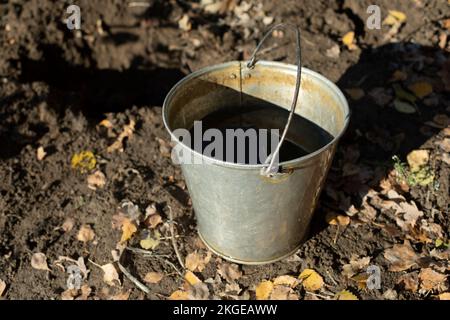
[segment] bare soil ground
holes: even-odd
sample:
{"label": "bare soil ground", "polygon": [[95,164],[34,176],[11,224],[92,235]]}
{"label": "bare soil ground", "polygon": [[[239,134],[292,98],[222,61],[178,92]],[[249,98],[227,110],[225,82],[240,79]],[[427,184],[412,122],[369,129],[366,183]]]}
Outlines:
{"label": "bare soil ground", "polygon": [[[222,5],[205,7],[206,1],[144,1],[135,6],[127,1],[78,1],[82,16],[82,30],[69,31],[64,23],[66,1],[0,1],[0,298],[13,299],[137,299],[197,298],[246,299],[262,298],[319,299],[353,298],[364,299],[444,299],[449,297],[449,198],[450,106],[449,3],[439,0],[321,1],[221,1]],[[210,254],[198,238],[192,206],[181,172],[169,159],[170,141],[161,121],[161,104],[169,89],[186,74],[205,66],[236,59],[247,59],[269,25],[287,21],[301,26],[304,65],[335,81],[347,94],[352,110],[351,125],[341,141],[312,223],[311,235],[294,256],[276,263],[260,266],[236,266]],[[294,63],[294,51],[288,34],[278,34],[264,58]],[[366,29],[367,7],[374,2],[380,6],[383,21],[392,9],[404,14],[407,20],[397,14],[379,30]],[[68,267],[82,261],[88,270],[81,290],[67,290]],[[375,264],[381,271],[381,289],[368,289],[366,266]],[[176,227],[176,242],[183,261],[198,279],[186,278],[171,243],[171,226]],[[123,236],[129,248],[143,249],[160,235],[159,244],[146,253],[117,246]],[[74,166],[74,155],[88,150],[91,163]],[[305,269],[312,269],[319,277],[296,280]],[[143,291],[119,268],[119,264],[147,288]],[[110,148],[123,132],[128,133],[115,151]],[[342,36],[354,31],[353,45],[343,42]]]}

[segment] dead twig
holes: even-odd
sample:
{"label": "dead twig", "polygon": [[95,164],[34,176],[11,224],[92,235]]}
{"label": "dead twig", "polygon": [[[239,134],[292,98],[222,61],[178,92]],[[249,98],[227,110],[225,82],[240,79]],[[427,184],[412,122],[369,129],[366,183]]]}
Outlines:
{"label": "dead twig", "polygon": [[132,282],[142,291],[147,294],[150,293],[150,289],[142,283],[129,272],[126,268],[122,266],[120,262],[117,262],[119,268],[124,275]]}
{"label": "dead twig", "polygon": [[135,1],[134,2],[130,2],[128,3],[128,7],[149,7],[150,5],[151,4],[147,2],[143,2]]}
{"label": "dead twig", "polygon": [[177,247],[175,234],[173,224],[174,222],[173,217],[172,210],[170,206],[168,206],[169,212],[169,219],[171,220],[170,227],[171,239],[174,250],[177,257],[178,261],[184,271],[185,267],[183,261]]}

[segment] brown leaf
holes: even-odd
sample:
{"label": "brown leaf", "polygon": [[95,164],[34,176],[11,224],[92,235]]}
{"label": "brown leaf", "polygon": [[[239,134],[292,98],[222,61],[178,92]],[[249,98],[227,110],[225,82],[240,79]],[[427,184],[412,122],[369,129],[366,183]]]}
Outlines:
{"label": "brown leaf", "polygon": [[104,273],[103,280],[103,281],[109,285],[114,286],[117,284],[121,285],[120,284],[119,275],[116,269],[112,263],[107,263],[109,264],[102,265],[101,267]]}
{"label": "brown leaf", "polygon": [[110,300],[124,301],[129,299],[129,297],[131,293],[131,289],[128,289],[110,297]]}
{"label": "brown leaf", "polygon": [[158,283],[162,280],[164,276],[162,273],[154,272],[150,272],[146,274],[144,278],[144,281],[148,283],[154,284]]}
{"label": "brown leaf", "polygon": [[125,138],[126,138],[130,139],[134,132],[135,128],[135,120],[131,119],[128,125],[125,125],[122,132],[119,135],[114,143],[107,148],[107,152],[110,153],[115,151],[118,150],[121,152],[123,151],[123,142]]}
{"label": "brown leaf", "polygon": [[404,244],[396,244],[391,248],[385,250],[384,255],[385,259],[390,263],[389,271],[397,272],[406,270],[417,264],[416,263],[418,258],[419,258],[411,246],[409,242],[405,240]]}
{"label": "brown leaf", "polygon": [[137,230],[137,227],[135,223],[129,219],[127,218],[123,218],[122,223],[122,234],[120,242],[121,243],[128,241],[134,234]]}
{"label": "brown leaf", "polygon": [[273,283],[275,286],[280,285],[284,285],[293,288],[295,288],[300,282],[298,279],[292,276],[288,275],[277,276],[273,281]]}
{"label": "brown leaf", "polygon": [[203,256],[196,251],[187,255],[185,261],[185,265],[187,269],[193,272],[197,271],[202,272],[209,261],[211,256],[210,252],[209,251],[206,257],[201,257]]}
{"label": "brown leaf", "polygon": [[292,288],[282,285],[275,285],[270,295],[270,299],[273,300],[299,300],[299,298],[297,294],[292,290]]}
{"label": "brown leaf", "polygon": [[403,284],[405,289],[410,291],[415,292],[418,290],[419,281],[417,272],[412,272],[400,276],[397,282],[399,284]]}
{"label": "brown leaf", "polygon": [[83,225],[82,225],[77,235],[77,240],[81,241],[85,243],[89,241],[91,241],[95,238],[95,234],[93,230],[90,225],[85,224]]}
{"label": "brown leaf", "polygon": [[6,288],[6,282],[0,279],[0,297],[2,297],[5,292]]}
{"label": "brown leaf", "polygon": [[184,31],[188,31],[191,30],[192,26],[191,22],[190,21],[189,16],[186,14],[185,13],[179,21],[178,20],[178,25],[180,29]]}
{"label": "brown leaf", "polygon": [[188,290],[188,294],[189,300],[209,300],[210,298],[210,293],[208,287],[205,283],[200,282],[190,286]]}
{"label": "brown leaf", "polygon": [[45,254],[39,252],[39,253],[34,253],[31,259],[31,264],[32,268],[39,270],[51,271],[50,270],[46,261],[47,259],[45,255]]}
{"label": "brown leaf", "polygon": [[98,170],[91,174],[87,177],[88,188],[95,190],[98,188],[102,188],[105,186],[106,182],[106,176],[100,171]]}
{"label": "brown leaf", "polygon": [[181,290],[177,290],[171,294],[168,299],[171,300],[189,300],[189,294],[186,292]]}
{"label": "brown leaf", "polygon": [[224,262],[218,266],[218,272],[221,277],[229,283],[231,283],[238,279],[242,276],[242,272],[239,270],[239,266],[235,264],[231,264]]}
{"label": "brown leaf", "polygon": [[154,215],[150,215],[144,222],[144,224],[153,229],[157,227],[158,225],[162,223],[162,219],[160,215],[158,214],[152,214]]}
{"label": "brown leaf", "polygon": [[420,286],[421,290],[427,291],[436,290],[440,291],[448,289],[445,283],[446,281],[447,276],[438,272],[437,272],[430,268],[423,268],[425,269],[421,269],[420,274],[419,272]]}
{"label": "brown leaf", "polygon": [[358,257],[353,255],[349,263],[344,265],[342,274],[349,278],[358,273],[368,266],[370,262],[371,258],[369,257],[363,257],[358,259]]}
{"label": "brown leaf", "polygon": [[90,285],[85,284],[83,285],[82,285],[80,289],[81,293],[80,297],[77,298],[77,300],[87,300],[92,291],[92,288],[88,286]]}
{"label": "brown leaf", "polygon": [[62,227],[61,227],[66,233],[71,231],[73,229],[75,222],[75,220],[74,219],[69,217],[70,218],[66,218],[66,219],[62,225]]}
{"label": "brown leaf", "polygon": [[78,295],[78,290],[76,289],[67,289],[61,293],[61,300],[74,300]]}
{"label": "brown leaf", "polygon": [[439,147],[444,151],[448,153],[449,151],[450,153],[450,138],[444,138],[443,140],[438,143]]}

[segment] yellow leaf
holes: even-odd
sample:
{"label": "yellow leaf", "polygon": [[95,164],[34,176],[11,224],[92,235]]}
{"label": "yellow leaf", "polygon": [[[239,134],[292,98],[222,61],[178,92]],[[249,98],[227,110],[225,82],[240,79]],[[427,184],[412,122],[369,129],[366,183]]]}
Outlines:
{"label": "yellow leaf", "polygon": [[184,291],[180,290],[176,290],[176,291],[172,293],[169,297],[169,300],[189,300],[188,297],[188,293]]}
{"label": "yellow leaf", "polygon": [[265,280],[258,284],[258,285],[256,288],[256,299],[259,300],[267,300],[269,297],[274,287],[272,282],[270,281]]}
{"label": "yellow leaf", "polygon": [[418,98],[423,98],[427,96],[433,92],[433,88],[431,84],[427,82],[423,81],[421,82],[417,82],[409,86],[408,89],[414,93]]}
{"label": "yellow leaf", "polygon": [[400,24],[406,21],[406,16],[403,12],[395,10],[389,10],[389,14],[388,15],[383,22],[384,25],[389,25],[391,26],[395,24],[400,23]]}
{"label": "yellow leaf", "polygon": [[407,73],[404,73],[406,72],[399,70],[395,70],[390,79],[390,81],[403,81],[407,79]]}
{"label": "yellow leaf", "polygon": [[148,250],[152,250],[156,248],[159,245],[160,241],[160,236],[159,232],[155,232],[155,237],[157,238],[153,238],[149,235],[147,238],[140,241],[140,246],[144,249]]}
{"label": "yellow leaf", "polygon": [[442,300],[450,300],[450,292],[444,292],[446,293],[439,294],[439,299]]}
{"label": "yellow leaf", "polygon": [[354,100],[356,101],[361,99],[365,94],[363,90],[359,88],[347,88],[349,89],[345,89],[345,90],[350,97]]}
{"label": "yellow leaf", "polygon": [[192,272],[188,270],[185,275],[185,279],[190,285],[194,285],[198,283],[201,283],[201,280]]}
{"label": "yellow leaf", "polygon": [[82,172],[90,171],[95,168],[96,164],[96,159],[94,155],[91,151],[82,151],[82,152],[74,154],[71,160],[71,165],[73,169],[78,169]]}
{"label": "yellow leaf", "polygon": [[350,222],[350,217],[342,215],[339,215],[333,212],[328,212],[325,218],[328,224],[333,225],[347,226]]}
{"label": "yellow leaf", "polygon": [[429,151],[427,150],[412,150],[407,156],[407,161],[410,167],[411,172],[416,172],[418,171],[429,162]]}
{"label": "yellow leaf", "polygon": [[137,227],[134,222],[127,218],[125,218],[123,219],[122,230],[122,236],[120,242],[122,243],[130,239],[137,230]]}
{"label": "yellow leaf", "polygon": [[351,32],[347,32],[342,38],[342,41],[345,46],[350,50],[354,50],[358,47],[354,44],[355,37],[355,33],[353,31],[349,31]]}
{"label": "yellow leaf", "polygon": [[302,283],[305,290],[310,291],[316,291],[322,288],[322,287],[324,283],[323,279],[315,270],[311,269],[305,269],[298,277],[304,281]]}
{"label": "yellow leaf", "polygon": [[354,294],[346,290],[343,290],[339,292],[335,295],[336,300],[359,300]]}

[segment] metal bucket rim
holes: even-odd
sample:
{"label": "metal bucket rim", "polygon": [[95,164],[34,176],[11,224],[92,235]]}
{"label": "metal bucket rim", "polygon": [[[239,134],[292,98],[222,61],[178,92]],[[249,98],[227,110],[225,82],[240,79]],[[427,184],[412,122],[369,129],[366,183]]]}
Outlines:
{"label": "metal bucket rim", "polygon": [[[169,133],[172,140],[179,144],[185,149],[206,160],[205,162],[227,167],[243,169],[261,169],[267,166],[266,164],[245,164],[223,161],[204,155],[181,142],[174,134],[167,121],[168,115],[168,107],[177,90],[185,83],[193,79],[213,71],[224,69],[235,64],[248,63],[245,61],[231,61],[223,63],[205,67],[195,71],[187,75],[176,83],[171,89],[164,100],[162,108],[162,115],[164,126]],[[349,124],[350,116],[350,109],[347,100],[342,92],[336,84],[319,73],[302,66],[301,72],[319,80],[323,82],[331,91],[335,93],[342,104],[344,111],[344,123],[342,128],[338,134],[329,142],[321,148],[301,157],[279,163],[279,167],[287,167],[303,163],[312,158],[322,153],[333,146],[341,137],[345,132]],[[255,63],[255,68],[259,65],[283,69],[297,73],[297,66],[295,65],[275,61],[259,60]],[[301,104],[301,100],[297,103]]]}

